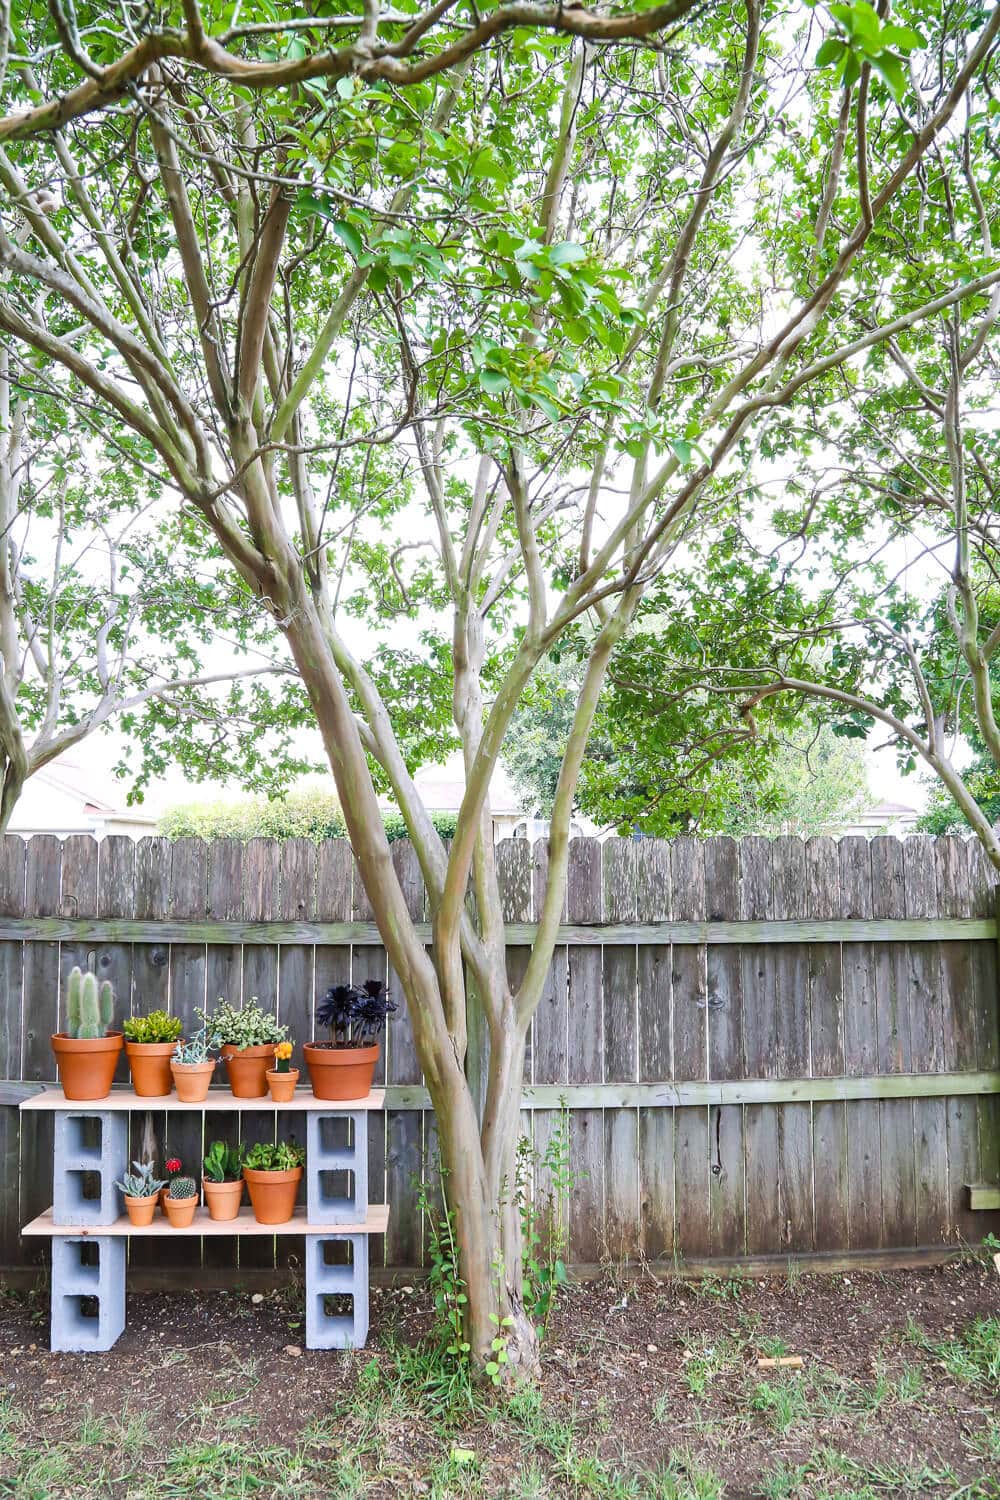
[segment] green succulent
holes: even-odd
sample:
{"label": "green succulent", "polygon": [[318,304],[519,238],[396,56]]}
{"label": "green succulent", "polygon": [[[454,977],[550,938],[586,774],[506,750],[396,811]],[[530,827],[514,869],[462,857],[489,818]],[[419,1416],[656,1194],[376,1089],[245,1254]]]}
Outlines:
{"label": "green succulent", "polygon": [[128,1197],[137,1198],[154,1197],[166,1184],[165,1180],[159,1180],[153,1177],[154,1164],[149,1162],[142,1163],[133,1161],[134,1172],[125,1173],[122,1180],[114,1184]]}
{"label": "green succulent", "polygon": [[203,1162],[204,1176],[212,1182],[220,1183],[239,1180],[241,1175],[245,1148],[241,1145],[233,1146],[219,1140],[211,1142]]}
{"label": "green succulent", "polygon": [[170,1181],[168,1194],[171,1199],[188,1199],[196,1194],[196,1185],[193,1178],[186,1176],[177,1176]]}
{"label": "green succulent", "polygon": [[291,1170],[303,1166],[305,1159],[305,1149],[292,1139],[286,1142],[274,1143],[258,1143],[251,1147],[245,1158],[244,1166],[252,1170],[275,1171]]}
{"label": "green succulent", "polygon": [[162,1010],[158,1010],[143,1016],[130,1016],[123,1021],[123,1029],[126,1040],[141,1044],[166,1043],[176,1042],[180,1038],[183,1028],[182,1021]]}

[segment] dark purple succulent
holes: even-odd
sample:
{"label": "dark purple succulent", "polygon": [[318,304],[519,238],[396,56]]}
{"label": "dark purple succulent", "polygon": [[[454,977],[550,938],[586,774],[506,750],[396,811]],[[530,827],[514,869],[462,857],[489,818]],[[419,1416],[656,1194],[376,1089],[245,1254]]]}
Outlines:
{"label": "dark purple succulent", "polygon": [[385,982],[370,978],[360,986],[337,985],[330,988],[316,1011],[317,1022],[330,1031],[334,1045],[345,1047],[364,1047],[372,1045],[384,1028],[388,1015],[397,1010],[397,1004],[391,1000]]}

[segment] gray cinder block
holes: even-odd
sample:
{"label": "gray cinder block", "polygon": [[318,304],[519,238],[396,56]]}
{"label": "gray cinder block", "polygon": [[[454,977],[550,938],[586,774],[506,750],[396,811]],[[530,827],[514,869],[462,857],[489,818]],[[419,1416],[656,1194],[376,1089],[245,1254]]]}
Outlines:
{"label": "gray cinder block", "polygon": [[[125,1290],[126,1244],[124,1237],[96,1236],[83,1238],[57,1236],[52,1241],[51,1321],[50,1346],[53,1352],[89,1352],[110,1350],[124,1329],[125,1323]],[[96,1247],[97,1264],[83,1263],[84,1247]],[[96,1302],[96,1311],[91,1315],[84,1309]]]}
{"label": "gray cinder block", "polygon": [[[53,1222],[58,1225],[86,1227],[111,1225],[123,1212],[122,1196],[114,1184],[126,1170],[128,1159],[128,1116],[123,1112],[93,1110],[57,1111],[55,1118],[53,1189]],[[93,1174],[99,1180],[99,1197],[84,1197],[86,1174]],[[98,1135],[97,1145],[86,1143],[87,1129],[91,1121]]]}
{"label": "gray cinder block", "polygon": [[[368,1236],[363,1233],[330,1236],[310,1235],[306,1237],[305,1265],[306,1347],[312,1349],[353,1349],[363,1347],[367,1339],[369,1325]],[[348,1265],[328,1265],[324,1258],[324,1244],[344,1241],[351,1245],[352,1264]],[[351,1297],[352,1314],[331,1314],[326,1309],[325,1298],[332,1295]]]}
{"label": "gray cinder block", "polygon": [[[368,1213],[368,1111],[310,1112],[307,1117],[307,1220],[314,1224],[345,1223],[364,1223]],[[335,1146],[324,1140],[324,1122],[343,1120],[349,1121],[350,1140],[345,1146]],[[346,1171],[353,1174],[353,1190],[348,1196],[338,1195],[329,1190],[326,1174]]]}

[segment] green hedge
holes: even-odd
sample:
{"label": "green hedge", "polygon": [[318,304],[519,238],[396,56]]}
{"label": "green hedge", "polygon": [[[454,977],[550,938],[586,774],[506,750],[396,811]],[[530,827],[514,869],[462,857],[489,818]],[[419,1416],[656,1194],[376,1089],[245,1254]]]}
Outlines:
{"label": "green hedge", "polygon": [[[171,840],[189,837],[200,837],[208,840],[228,837],[245,841],[259,837],[274,839],[307,838],[318,843],[330,838],[346,838],[346,827],[336,796],[325,788],[297,790],[279,801],[259,798],[185,804],[169,810],[159,821],[159,832]],[[385,811],[382,818],[389,842],[405,839],[408,835],[402,815],[395,811]],[[454,836],[456,813],[431,813],[432,823],[445,839]]]}

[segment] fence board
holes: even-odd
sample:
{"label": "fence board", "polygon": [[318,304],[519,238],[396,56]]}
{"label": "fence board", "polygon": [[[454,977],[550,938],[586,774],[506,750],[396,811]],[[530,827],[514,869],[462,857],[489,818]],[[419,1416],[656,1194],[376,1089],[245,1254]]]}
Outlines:
{"label": "fence board", "polygon": [[[601,1110],[573,1110],[570,1121],[570,1147],[575,1179],[569,1217],[569,1249],[572,1259],[594,1262],[601,1257],[604,1198],[603,1114]],[[571,1081],[598,1082],[604,1077],[604,1031],[601,988],[602,966],[600,949],[571,949],[568,954],[568,1066]],[[569,921],[600,921],[602,912],[601,845],[594,839],[576,839],[570,844],[567,905]]]}
{"label": "fence board", "polygon": [[[212,919],[239,920],[244,910],[243,879],[244,845],[236,839],[219,839],[210,844],[207,889],[207,913]],[[205,989],[209,1010],[221,996],[236,1006],[242,993],[242,947],[232,944],[207,944]],[[210,1237],[203,1240],[203,1265],[219,1269],[236,1268],[238,1255],[236,1238]],[[213,1115],[210,1123],[206,1120],[204,1139],[206,1150],[211,1141],[217,1139],[235,1145],[241,1137],[239,1116],[234,1112]]]}
{"label": "fence board", "polygon": [[[277,841],[258,838],[248,841],[244,855],[244,918],[250,921],[280,920],[280,877],[281,845]],[[275,1007],[277,996],[279,946],[265,948],[245,948],[243,958],[241,1003],[245,1004],[255,997],[266,1011]],[[273,1237],[241,1237],[238,1247],[240,1269],[264,1269],[274,1264],[275,1243]],[[240,1116],[241,1138],[248,1149],[258,1142],[269,1142],[275,1140],[275,1120],[271,1114]]]}
{"label": "fence board", "polygon": [[[19,1200],[20,1156],[20,1121],[14,1104],[0,1105],[0,1265],[13,1265],[19,1258],[19,1238],[21,1223]],[[22,1055],[22,1025],[23,945],[15,942],[0,942],[0,1071],[5,1078],[21,1077]],[[0,837],[0,914],[14,917],[23,916],[25,905],[26,845],[20,838],[7,835]]]}

